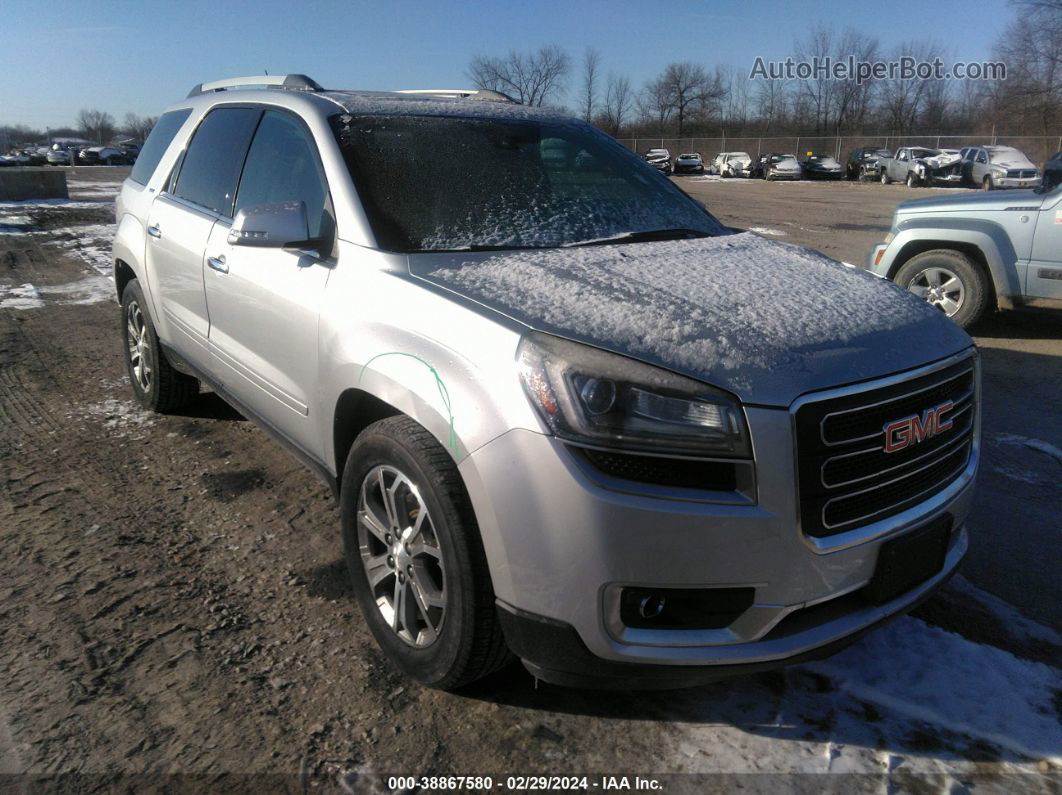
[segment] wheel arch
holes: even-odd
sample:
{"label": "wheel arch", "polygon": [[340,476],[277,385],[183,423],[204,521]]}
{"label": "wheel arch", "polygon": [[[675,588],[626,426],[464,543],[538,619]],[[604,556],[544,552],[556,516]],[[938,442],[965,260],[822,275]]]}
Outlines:
{"label": "wheel arch", "polygon": [[946,229],[934,228],[924,237],[917,234],[919,230],[907,230],[909,239],[900,242],[896,255],[890,264],[887,276],[891,281],[903,265],[915,256],[930,251],[939,249],[956,251],[965,255],[986,275],[993,288],[990,300],[993,304],[998,305],[1021,293],[1017,270],[1014,266],[1017,258],[1006,232],[1000,228],[986,229]]}

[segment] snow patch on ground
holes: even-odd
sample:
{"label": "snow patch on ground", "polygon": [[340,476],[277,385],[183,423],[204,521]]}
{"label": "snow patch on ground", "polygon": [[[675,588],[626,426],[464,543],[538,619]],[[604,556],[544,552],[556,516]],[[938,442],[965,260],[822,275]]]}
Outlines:
{"label": "snow patch on ground", "polygon": [[0,216],[15,209],[39,207],[61,207],[69,209],[93,209],[109,203],[105,201],[87,201],[56,198],[58,199],[40,199],[9,201],[0,201]]}
{"label": "snow patch on ground", "polygon": [[990,434],[990,439],[997,443],[1006,445],[1024,447],[1044,454],[1062,465],[1062,449],[1046,441],[1013,434],[1001,433]]}
{"label": "snow patch on ground", "polygon": [[33,231],[34,224],[32,219],[26,215],[14,215],[0,214],[0,235],[22,235]]}
{"label": "snow patch on ground", "polygon": [[[980,776],[990,784],[986,791],[1052,791],[1045,769],[1057,773],[1062,747],[1062,730],[1053,700],[1062,685],[1059,669],[1026,660],[994,647],[981,645],[907,616],[881,628],[833,658],[758,677],[747,677],[663,697],[658,716],[674,719],[660,751],[661,769],[677,772],[737,774],[858,773],[866,777],[844,780],[845,791],[920,791],[914,784],[932,782],[924,791],[945,792],[963,791]],[[993,611],[1040,636],[1052,632],[1019,616],[1010,606],[989,597]],[[982,595],[975,587],[962,585],[973,599]],[[834,791],[828,784],[815,791]]]}
{"label": "snow patch on ground", "polygon": [[111,254],[112,242],[116,229],[115,224],[93,224],[51,229],[41,233],[53,239],[45,241],[44,245],[61,249],[65,253],[73,254],[81,259],[102,275],[108,277],[112,276],[112,265]]}
{"label": "snow patch on ground", "polygon": [[922,722],[983,741],[1031,759],[1046,759],[1062,764],[1062,727],[1052,701],[1055,691],[1062,687],[1062,676],[1058,670],[1041,663],[1024,660],[996,647],[972,643],[961,636],[907,617],[867,636],[863,641],[834,657],[806,667],[831,678],[848,694],[883,707],[900,718]]}
{"label": "snow patch on ground", "polygon": [[1062,451],[1055,445],[1044,440],[1006,433],[992,433],[985,436],[986,441],[993,446],[993,454],[987,460],[992,470],[1011,479],[1032,485],[1045,486],[1057,485],[1059,474],[1056,464],[1062,464]]}
{"label": "snow patch on ground", "polygon": [[750,227],[747,231],[762,235],[782,237],[787,236],[787,232],[781,230],[763,227]]}
{"label": "snow patch on ground", "polygon": [[76,414],[88,422],[100,424],[110,434],[133,439],[140,439],[145,437],[148,429],[155,424],[156,420],[153,414],[145,410],[131,400],[109,399],[83,407]]}
{"label": "snow patch on ground", "polygon": [[15,309],[34,309],[42,307],[44,303],[35,287],[31,284],[10,287],[0,286],[0,308]]}

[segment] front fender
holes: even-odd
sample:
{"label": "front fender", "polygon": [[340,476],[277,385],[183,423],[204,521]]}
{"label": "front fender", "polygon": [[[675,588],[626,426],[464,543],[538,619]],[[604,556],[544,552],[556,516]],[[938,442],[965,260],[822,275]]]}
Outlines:
{"label": "front fender", "polygon": [[990,221],[954,218],[915,217],[901,221],[895,229],[895,237],[888,247],[877,269],[892,279],[901,266],[916,253],[937,247],[974,246],[983,256],[997,295],[1008,297],[1021,296],[1020,280],[1016,264],[1018,257],[1007,231],[999,224]]}
{"label": "front fender", "polygon": [[[337,268],[330,277],[321,320],[322,414],[334,421],[341,397],[349,389],[363,390],[422,424],[458,463],[481,446],[514,427],[541,432],[542,426],[523,393],[514,358],[524,327],[506,318],[472,308],[397,268],[396,256],[354,248],[342,253]],[[338,466],[331,424],[322,434],[326,461]]]}

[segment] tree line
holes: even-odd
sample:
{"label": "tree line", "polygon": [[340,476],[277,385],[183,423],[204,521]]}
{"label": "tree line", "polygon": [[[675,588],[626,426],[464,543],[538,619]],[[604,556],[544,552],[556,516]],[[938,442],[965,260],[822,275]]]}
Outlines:
{"label": "tree line", "polygon": [[[576,60],[555,44],[499,56],[475,55],[466,73],[476,87],[500,91],[526,104],[564,108],[618,137],[659,136],[768,137],[774,135],[946,134],[997,131],[1012,135],[1058,135],[1062,129],[1062,0],[1013,0],[1014,17],[1001,33],[991,56],[1006,65],[1006,79],[964,80],[881,78],[863,81],[829,79],[822,74],[784,80],[751,79],[751,63],[740,67],[679,62],[669,64],[657,75],[637,88],[627,76],[607,69],[601,52],[591,46]],[[939,57],[947,65],[952,57],[944,44],[930,39],[912,39],[886,49],[874,34],[855,28],[838,29],[818,24],[794,42],[793,61],[821,60],[891,61],[906,57],[928,63]]]}
{"label": "tree line", "polygon": [[74,125],[43,130],[19,124],[0,126],[0,142],[9,142],[13,144],[42,142],[58,138],[80,138],[102,145],[109,143],[118,136],[125,136],[136,142],[142,143],[157,121],[157,117],[141,116],[131,112],[126,114],[121,122],[117,122],[112,114],[94,109],[82,109],[77,115]]}

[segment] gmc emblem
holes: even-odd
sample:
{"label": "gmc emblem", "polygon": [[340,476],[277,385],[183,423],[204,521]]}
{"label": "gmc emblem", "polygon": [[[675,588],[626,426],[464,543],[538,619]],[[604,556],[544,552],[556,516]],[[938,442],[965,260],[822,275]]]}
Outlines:
{"label": "gmc emblem", "polygon": [[883,427],[885,438],[884,453],[894,453],[933,437],[952,428],[953,424],[952,420],[941,421],[942,415],[954,407],[953,401],[948,401],[924,411],[921,416],[914,415],[887,423]]}

